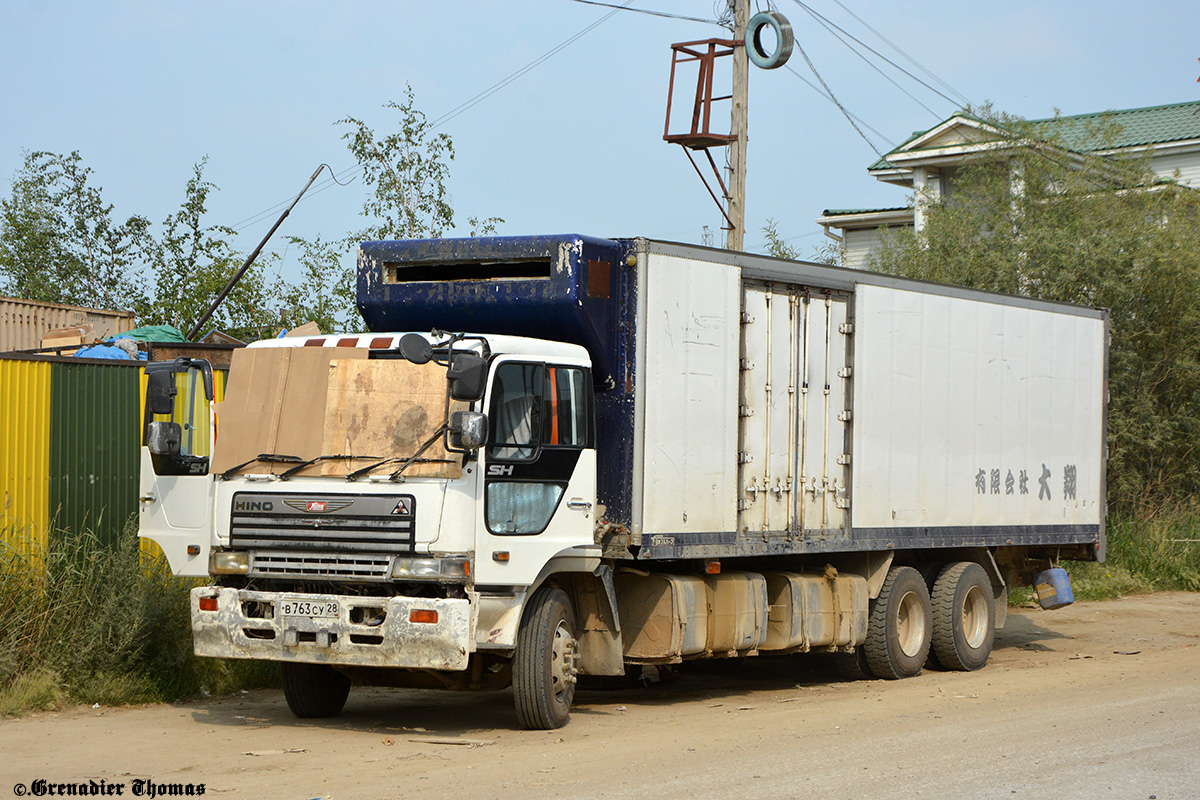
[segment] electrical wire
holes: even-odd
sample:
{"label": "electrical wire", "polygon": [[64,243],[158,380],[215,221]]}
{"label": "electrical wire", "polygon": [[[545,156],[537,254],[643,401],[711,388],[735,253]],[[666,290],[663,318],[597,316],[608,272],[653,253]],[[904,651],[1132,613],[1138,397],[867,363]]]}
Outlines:
{"label": "electrical wire", "polygon": [[810,58],[799,42],[795,42],[794,47],[802,56],[824,89],[828,97],[837,107],[860,136],[881,159],[884,155],[865,134],[848,111],[836,97],[828,85],[818,71]]}
{"label": "electrical wire", "polygon": [[852,40],[918,83],[956,106],[960,105],[959,101],[949,96],[874,49],[820,14],[800,0],[792,0],[814,18],[830,25]]}
{"label": "electrical wire", "polygon": [[[811,88],[822,98],[836,105],[836,101],[828,95],[818,86],[810,81],[790,66],[786,65],[783,67],[799,80]],[[895,147],[897,143],[893,140],[879,131],[853,112],[849,112],[852,117],[863,127],[872,133],[878,138],[888,145],[890,149]]]}
{"label": "electrical wire", "polygon": [[[447,112],[430,123],[430,131],[437,128],[514,82],[614,16],[621,10],[627,10],[634,0],[628,0],[623,6],[613,6],[614,9],[579,31],[553,48],[468,100]],[[295,200],[295,195],[231,226],[237,233],[266,219]],[[305,199],[308,199],[335,185],[335,178],[329,178],[309,191]],[[337,173],[336,177],[345,178],[361,171],[363,167],[356,165]],[[713,20],[700,20],[708,23]]]}
{"label": "electrical wire", "polygon": [[970,100],[964,95],[917,61],[889,39],[856,14],[839,0],[833,0],[839,7],[888,45],[911,64],[958,98],[959,104],[964,107],[971,105]]}
{"label": "electrical wire", "polygon": [[665,18],[676,19],[721,25],[723,24],[719,20],[702,18],[638,8],[632,8],[627,4],[623,5],[601,2],[597,0],[572,0],[575,2],[590,5],[612,8],[619,10],[625,10]]}
{"label": "electrical wire", "polygon": [[[828,31],[836,39],[860,59],[880,75],[939,121],[945,118],[945,114],[939,114],[903,87],[893,78],[859,51],[843,37],[844,32],[839,27],[836,31],[834,26],[826,20],[818,15],[814,15],[814,19]],[[798,4],[812,15],[812,11],[802,4]]]}

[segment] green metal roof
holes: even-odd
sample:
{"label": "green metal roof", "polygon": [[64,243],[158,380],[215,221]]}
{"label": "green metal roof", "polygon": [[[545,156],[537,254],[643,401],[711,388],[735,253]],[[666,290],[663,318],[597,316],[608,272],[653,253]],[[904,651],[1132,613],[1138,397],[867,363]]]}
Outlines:
{"label": "green metal roof", "polygon": [[[1086,152],[1102,149],[1116,149],[1166,143],[1200,138],[1200,100],[1181,103],[1030,120],[1035,126],[1044,126],[1049,134],[1060,136],[1065,147],[1078,152]],[[931,128],[924,131],[918,131],[869,167],[869,171],[894,168],[886,156],[900,151],[913,141],[929,132]],[[959,117],[989,124],[978,117],[959,111],[933,128]]]}
{"label": "green metal roof", "polygon": [[859,209],[825,209],[821,215],[827,217],[832,216],[856,215],[872,213],[893,212],[898,212],[911,210],[908,206],[903,206],[899,207]]}

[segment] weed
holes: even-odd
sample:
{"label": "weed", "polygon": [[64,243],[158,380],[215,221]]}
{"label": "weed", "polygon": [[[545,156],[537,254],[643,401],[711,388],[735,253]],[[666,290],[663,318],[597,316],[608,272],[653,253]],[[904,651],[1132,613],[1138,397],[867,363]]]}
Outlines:
{"label": "weed", "polygon": [[111,705],[174,700],[199,695],[203,686],[216,693],[273,683],[275,665],[198,659],[192,653],[188,595],[196,581],[174,577],[163,559],[140,557],[138,540],[132,522],[114,546],[107,546],[91,532],[54,531],[47,547],[9,535],[0,544],[0,715],[57,705],[67,701]]}

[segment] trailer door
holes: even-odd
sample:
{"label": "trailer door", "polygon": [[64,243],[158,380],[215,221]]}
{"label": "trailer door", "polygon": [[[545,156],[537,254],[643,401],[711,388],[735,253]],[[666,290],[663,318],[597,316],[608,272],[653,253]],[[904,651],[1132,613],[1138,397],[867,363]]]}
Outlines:
{"label": "trailer door", "polygon": [[849,451],[849,352],[848,296],[801,287],[747,283],[743,292],[742,337],[739,418],[739,529],[748,534],[769,532],[790,537],[846,530],[850,460]]}

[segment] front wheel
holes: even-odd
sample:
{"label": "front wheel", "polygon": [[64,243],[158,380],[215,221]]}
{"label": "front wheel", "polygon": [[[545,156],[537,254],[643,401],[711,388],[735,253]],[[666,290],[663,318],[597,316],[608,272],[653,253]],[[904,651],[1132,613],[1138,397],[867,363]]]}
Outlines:
{"label": "front wheel", "polygon": [[534,594],[520,623],[513,663],[513,685],[515,706],[519,722],[523,728],[546,730],[562,727],[568,720],[576,684],[577,668],[577,643],[574,618],[569,598],[560,588],[544,587]]}
{"label": "front wheel", "polygon": [[337,716],[341,711],[347,699],[351,684],[350,679],[328,665],[293,662],[281,662],[281,668],[283,689],[288,706],[295,716],[301,718],[321,718]]}

